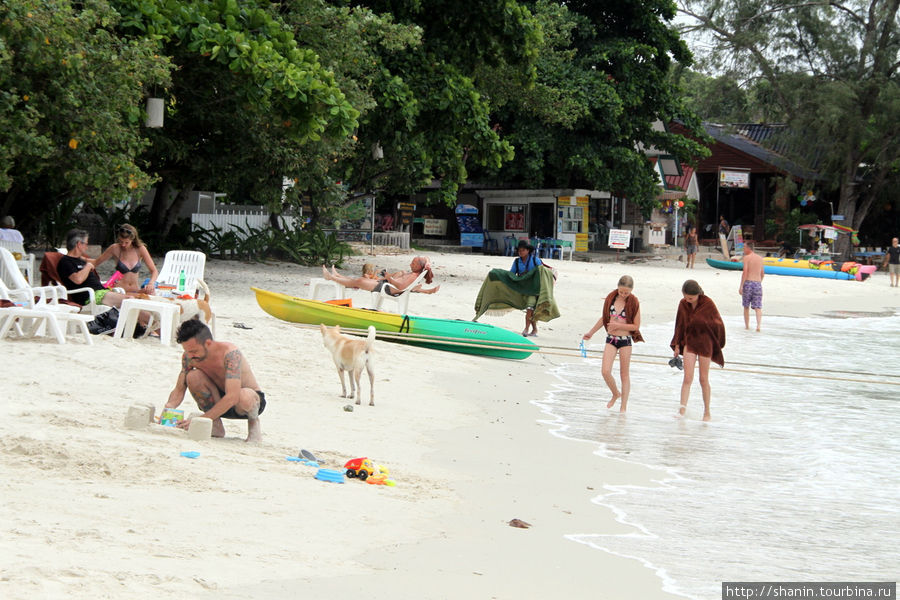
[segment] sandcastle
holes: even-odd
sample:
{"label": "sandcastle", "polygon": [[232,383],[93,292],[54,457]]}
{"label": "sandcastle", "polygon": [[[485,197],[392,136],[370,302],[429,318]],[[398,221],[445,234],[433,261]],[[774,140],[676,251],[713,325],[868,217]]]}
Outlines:
{"label": "sandcastle", "polygon": [[150,423],[152,423],[155,416],[155,406],[149,404],[139,404],[133,405],[129,408],[125,418],[125,427],[129,429],[146,429]]}
{"label": "sandcastle", "polygon": [[200,416],[191,418],[188,430],[188,437],[193,440],[203,440],[211,438],[212,424],[212,420],[208,418]]}
{"label": "sandcastle", "polygon": [[[126,414],[124,424],[126,428],[136,430],[145,429],[154,422],[155,412],[155,406],[147,402],[147,404],[137,404],[130,406]],[[193,440],[204,440],[211,438],[212,426],[212,420],[202,416],[202,412],[189,414],[190,424],[187,433],[188,437]],[[174,427],[160,426],[161,429],[170,432],[184,433],[183,431]]]}

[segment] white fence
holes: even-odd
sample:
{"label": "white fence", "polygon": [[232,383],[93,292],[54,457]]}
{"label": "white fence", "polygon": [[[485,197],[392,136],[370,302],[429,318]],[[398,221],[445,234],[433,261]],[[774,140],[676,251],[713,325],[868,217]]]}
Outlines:
{"label": "white fence", "polygon": [[[269,213],[263,210],[243,210],[241,211],[218,211],[214,213],[193,213],[191,217],[192,229],[208,229],[219,228],[223,233],[233,231],[242,239],[246,237],[248,228],[261,229],[269,227]],[[410,237],[408,232],[391,232],[376,232],[374,239],[375,245],[396,245],[403,249],[410,249]],[[297,226],[299,218],[291,216],[279,216],[280,221],[285,229],[292,230]],[[358,234],[368,239],[370,233],[366,230],[349,232]],[[339,239],[346,238],[338,233]]]}
{"label": "white fence", "polygon": [[[222,211],[215,213],[195,213],[191,215],[192,228],[212,229],[216,227],[224,232],[235,231],[239,237],[246,237],[248,228],[260,229],[269,227],[269,213],[264,211],[243,211],[239,212],[229,211]],[[298,218],[291,216],[279,216],[280,221],[285,229],[292,230],[297,226]]]}

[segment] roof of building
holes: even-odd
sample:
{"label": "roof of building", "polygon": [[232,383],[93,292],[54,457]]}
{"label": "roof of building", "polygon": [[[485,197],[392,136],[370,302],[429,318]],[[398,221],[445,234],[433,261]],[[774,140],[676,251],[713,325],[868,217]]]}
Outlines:
{"label": "roof of building", "polygon": [[687,191],[694,173],[694,169],[687,165],[683,164],[681,165],[683,174],[679,176],[677,175],[666,175],[666,185],[668,189]]}
{"label": "roof of building", "polygon": [[[802,179],[814,179],[818,176],[814,170],[802,166],[785,156],[789,143],[787,139],[787,127],[782,124],[737,124],[725,125],[713,123],[704,123],[705,132],[716,141],[756,160],[761,165],[768,165],[781,172]],[[712,156],[701,163],[701,165],[717,158],[715,149]],[[740,166],[738,165],[719,165],[723,166]]]}

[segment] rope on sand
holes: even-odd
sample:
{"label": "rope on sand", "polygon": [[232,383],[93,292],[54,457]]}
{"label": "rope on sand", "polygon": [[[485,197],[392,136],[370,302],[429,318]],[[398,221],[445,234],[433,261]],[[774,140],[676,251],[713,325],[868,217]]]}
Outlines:
{"label": "rope on sand", "polygon": [[[823,367],[810,367],[787,365],[775,365],[763,363],[756,363],[733,361],[729,361],[728,365],[736,365],[744,367],[752,367],[799,371],[807,371],[818,373],[823,371]],[[900,375],[833,369],[827,369],[828,373],[834,375],[845,375],[858,377],[865,376],[879,378],[897,379],[900,386]],[[632,354],[632,362],[638,362],[646,364],[658,364],[658,363],[639,359],[656,359],[667,361],[671,356]],[[842,381],[851,381],[850,379],[839,377],[830,377],[823,375],[815,375],[814,378],[828,379]],[[769,375],[800,376],[799,374],[775,373],[767,371],[762,371],[758,373]],[[586,352],[602,356],[602,350],[596,350],[586,349]],[[739,371],[725,366],[726,371],[757,373],[757,371]],[[565,350],[569,348],[545,346],[541,349],[548,348]],[[853,380],[869,383],[874,383],[868,380]]]}
{"label": "rope on sand", "polygon": [[[493,349],[576,358],[581,358],[589,352],[602,357],[602,351],[597,350],[551,346],[543,346],[535,350],[530,342],[505,342],[501,344],[474,343],[468,338],[382,331],[376,330],[376,337],[395,341],[411,340],[421,342],[433,341],[440,344],[485,349]],[[722,369],[729,372],[824,380],[882,385],[900,386],[900,375],[885,374],[851,371],[829,370],[829,373],[852,375],[856,377],[842,377],[819,374],[788,373],[747,369],[736,369],[729,366]],[[787,365],[771,365],[756,363],[733,362],[733,365],[801,371],[822,371],[820,369]],[[666,356],[648,355],[632,355],[632,362],[643,364],[660,365],[656,360],[643,360],[648,359],[668,360]],[[352,334],[367,335],[367,329],[341,327],[341,331]],[[319,325],[293,323],[293,325],[307,329],[319,329]],[[858,379],[859,376],[895,379],[891,381]]]}

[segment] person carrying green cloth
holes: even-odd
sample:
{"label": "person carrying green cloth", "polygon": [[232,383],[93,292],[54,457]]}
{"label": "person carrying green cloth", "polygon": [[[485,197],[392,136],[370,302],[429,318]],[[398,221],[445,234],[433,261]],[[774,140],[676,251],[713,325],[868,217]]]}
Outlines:
{"label": "person carrying green cloth", "polygon": [[485,313],[500,314],[514,309],[525,310],[525,328],[521,334],[526,337],[537,335],[536,321],[549,321],[560,316],[553,294],[554,280],[552,271],[540,262],[539,258],[533,255],[533,247],[523,239],[518,246],[519,258],[515,260],[512,270],[494,269],[489,272],[477,296],[475,303],[475,321]]}

